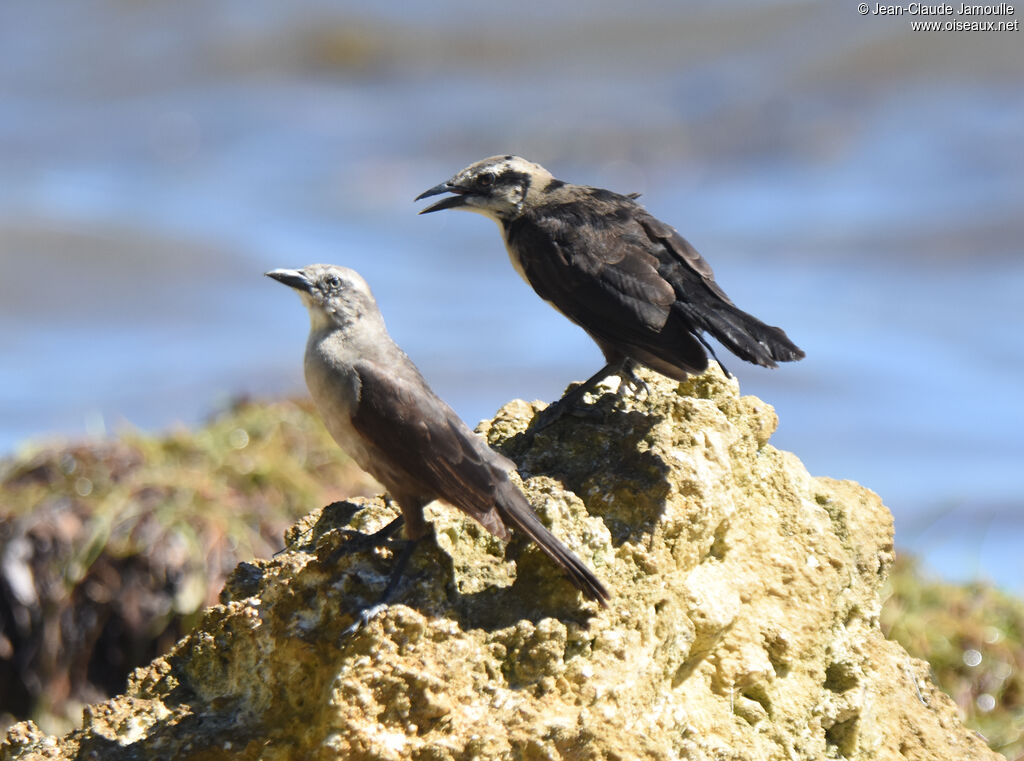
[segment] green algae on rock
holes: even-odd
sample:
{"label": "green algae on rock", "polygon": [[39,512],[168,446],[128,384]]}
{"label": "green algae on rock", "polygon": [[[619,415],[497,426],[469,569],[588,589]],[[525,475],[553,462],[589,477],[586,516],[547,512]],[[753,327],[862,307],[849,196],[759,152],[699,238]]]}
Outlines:
{"label": "green algae on rock", "polygon": [[434,532],[417,551],[395,604],[350,638],[339,638],[356,608],[375,598],[386,579],[390,552],[338,555],[344,529],[374,530],[395,514],[381,499],[334,503],[302,519],[287,535],[288,551],[273,559],[239,566],[197,627],[168,654],[132,674],[126,694],[88,709],[82,728],[62,738],[46,737],[27,722],[11,728],[0,758],[353,759],[821,759],[998,759],[960,723],[953,702],[930,683],[927,666],[884,637],[879,628],[880,590],[892,561],[892,519],[876,495],[853,483],[810,476],[796,457],[767,444],[777,420],[769,404],[739,395],[736,383],[715,370],[681,385],[647,373],[648,396],[595,399],[601,420],[565,419],[530,440],[521,435],[539,406],[514,401],[481,427],[489,441],[517,461],[525,492],[546,524],[602,578],[614,595],[607,611],[585,601],[540,551],[518,536],[505,547],[446,505],[428,509]]}
{"label": "green algae on rock", "polygon": [[66,731],[80,722],[81,706],[122,691],[130,670],[164,653],[194,625],[205,607],[215,601],[227,575],[240,560],[269,555],[279,548],[281,532],[312,506],[354,494],[375,494],[380,488],[339,450],[307,402],[255,403],[239,400],[197,429],[178,428],[156,436],[127,429],[112,439],[22,447],[20,454],[0,461],[0,735],[14,716],[36,717],[50,733]]}

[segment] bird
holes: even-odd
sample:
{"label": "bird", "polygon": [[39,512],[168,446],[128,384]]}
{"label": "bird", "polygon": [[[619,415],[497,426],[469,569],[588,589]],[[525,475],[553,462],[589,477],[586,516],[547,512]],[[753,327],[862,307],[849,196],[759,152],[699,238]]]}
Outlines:
{"label": "bird", "polygon": [[511,526],[527,535],[565,572],[571,582],[588,597],[606,607],[610,593],[590,569],[542,524],[524,495],[510,479],[515,463],[492,449],[462,421],[452,409],[434,393],[413,362],[392,339],[368,283],[354,270],[336,265],[316,264],[297,269],[274,269],[265,275],[296,290],[310,314],[310,329],[304,356],[304,377],[318,413],[335,441],[359,466],[377,479],[400,508],[400,516],[370,538],[385,540],[404,525],[406,548],[397,559],[385,593],[374,608],[381,608],[393,592],[415,545],[428,532],[422,508],[438,498],[462,511],[499,539],[509,540]]}
{"label": "bird", "polygon": [[561,181],[540,165],[514,155],[500,155],[475,162],[445,181],[421,193],[415,201],[446,193],[452,194],[420,210],[420,215],[455,208],[479,213],[498,223],[513,267],[539,296],[588,333],[602,351],[606,365],[535,419],[531,429],[539,430],[580,405],[584,394],[610,375],[619,375],[627,386],[646,388],[634,370],[638,363],[678,381],[707,370],[709,355],[719,361],[705,336],[709,334],[742,360],[768,368],[806,356],[781,328],[768,325],[737,307],[720,287],[708,262],[672,227],[654,217],[635,199],[639,196]]}

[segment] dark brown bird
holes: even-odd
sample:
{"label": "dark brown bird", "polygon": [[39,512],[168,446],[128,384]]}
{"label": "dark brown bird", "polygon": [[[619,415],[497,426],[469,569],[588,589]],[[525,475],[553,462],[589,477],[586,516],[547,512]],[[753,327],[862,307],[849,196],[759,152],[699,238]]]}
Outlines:
{"label": "dark brown bird", "polygon": [[675,229],[653,217],[632,197],[602,189],[570,184],[554,178],[545,168],[514,155],[490,157],[469,166],[448,180],[424,192],[416,200],[447,192],[453,194],[423,209],[420,213],[459,208],[483,214],[499,223],[513,266],[542,298],[586,331],[602,350],[607,364],[583,384],[547,410],[535,427],[550,423],[604,377],[615,373],[631,384],[640,383],[632,373],[635,361],[677,380],[705,371],[713,351],[703,336],[708,333],[743,360],[768,368],[806,356],[780,328],[768,325],[735,306],[715,280],[711,267]]}
{"label": "dark brown bird", "polygon": [[[520,490],[508,478],[516,466],[473,433],[447,404],[434,394],[412,361],[391,339],[369,287],[359,274],[346,268],[329,265],[311,265],[298,270],[278,269],[265,274],[297,290],[309,311],[311,322],[304,363],[306,383],[325,425],[338,444],[364,469],[379,481],[399,505],[410,544],[397,565],[385,599],[392,590],[415,543],[427,532],[422,508],[438,498],[463,511],[500,539],[509,539],[509,525],[525,533],[564,570],[573,584],[589,597],[604,605],[610,595],[591,570],[543,525]],[[392,526],[380,532],[385,539]]]}

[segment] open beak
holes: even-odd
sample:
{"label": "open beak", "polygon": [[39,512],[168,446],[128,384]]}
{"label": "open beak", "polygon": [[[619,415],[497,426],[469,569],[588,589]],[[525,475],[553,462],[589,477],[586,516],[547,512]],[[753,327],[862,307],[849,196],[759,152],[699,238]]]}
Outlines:
{"label": "open beak", "polygon": [[281,269],[276,269],[271,271],[266,272],[265,275],[277,281],[295,289],[306,293],[310,292],[312,284],[308,278],[299,270]]}
{"label": "open beak", "polygon": [[450,192],[454,194],[435,203],[421,210],[418,214],[423,214],[462,206],[466,204],[465,195],[466,191],[454,185],[449,181],[435,186],[422,193],[413,200],[418,201],[428,197]]}

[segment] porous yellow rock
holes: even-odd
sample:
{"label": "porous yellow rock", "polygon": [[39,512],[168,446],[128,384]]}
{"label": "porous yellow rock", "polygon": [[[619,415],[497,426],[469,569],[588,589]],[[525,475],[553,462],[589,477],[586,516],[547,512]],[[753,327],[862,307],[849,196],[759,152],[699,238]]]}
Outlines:
{"label": "porous yellow rock", "polygon": [[713,370],[682,385],[648,373],[649,394],[594,399],[600,419],[565,419],[528,441],[522,434],[538,406],[514,401],[481,427],[486,438],[517,461],[524,489],[543,520],[601,577],[614,595],[607,611],[583,599],[544,554],[518,536],[507,547],[452,509],[438,504],[428,510],[434,533],[419,546],[395,603],[352,636],[342,637],[355,609],[379,595],[392,559],[388,550],[341,554],[345,529],[374,530],[389,520],[394,511],[381,499],[338,503],[312,513],[288,532],[288,551],[270,560],[238,566],[216,607],[169,654],[134,672],[125,695],[87,709],[82,728],[62,738],[47,737],[29,723],[14,725],[0,751],[0,761],[19,759],[477,759],[779,759],[999,759],[959,723],[953,703],[929,681],[927,664],[912,659],[878,630],[879,589],[892,559],[892,518],[877,496],[854,483],[811,477],[796,457],[767,444],[777,422],[773,409]]}

